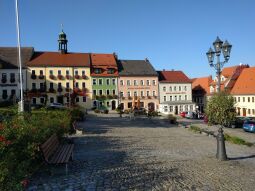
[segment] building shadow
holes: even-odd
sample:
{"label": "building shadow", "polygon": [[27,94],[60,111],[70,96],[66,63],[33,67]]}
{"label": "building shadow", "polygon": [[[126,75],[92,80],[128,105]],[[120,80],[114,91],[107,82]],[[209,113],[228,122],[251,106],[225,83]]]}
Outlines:
{"label": "building shadow", "polygon": [[244,159],[255,158],[255,154],[253,155],[245,156],[237,157],[227,158],[230,160],[240,160]]}

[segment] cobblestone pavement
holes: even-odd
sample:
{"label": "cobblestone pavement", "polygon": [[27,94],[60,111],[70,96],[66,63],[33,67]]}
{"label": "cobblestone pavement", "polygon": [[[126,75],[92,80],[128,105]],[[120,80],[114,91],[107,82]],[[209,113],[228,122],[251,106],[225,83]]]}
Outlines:
{"label": "cobblestone pavement", "polygon": [[194,191],[199,190],[203,191],[220,190],[234,191],[245,190],[249,191],[254,190],[255,176],[254,168],[255,166],[255,148],[230,144],[226,144],[227,153],[230,160],[222,162],[215,160],[216,144],[216,140],[207,136],[193,133],[186,129],[172,126],[159,120],[149,119],[142,117],[131,120],[128,117],[120,118],[112,114],[95,117],[90,117],[84,122],[78,125],[84,129],[85,134],[73,138],[75,144],[74,159],[69,165],[69,174],[65,175],[63,166],[52,168],[53,175],[49,173],[49,167],[43,169],[32,177],[28,190],[99,190],[171,190],[190,190]]}

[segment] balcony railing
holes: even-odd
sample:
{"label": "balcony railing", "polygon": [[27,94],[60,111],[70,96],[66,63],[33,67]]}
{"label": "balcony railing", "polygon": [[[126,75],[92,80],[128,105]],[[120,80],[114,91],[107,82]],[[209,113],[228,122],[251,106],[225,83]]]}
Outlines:
{"label": "balcony railing", "polygon": [[55,79],[55,76],[51,74],[50,76],[49,74],[49,78],[53,80]]}
{"label": "balcony railing", "polygon": [[62,87],[58,87],[57,91],[60,92],[64,91],[63,90]]}
{"label": "balcony railing", "polygon": [[40,79],[44,79],[45,77],[45,76],[40,74],[38,77]]}
{"label": "balcony railing", "polygon": [[66,92],[70,92],[70,88],[66,88],[66,90],[65,88]]}
{"label": "balcony railing", "polygon": [[80,79],[80,76],[78,75],[73,76],[76,78],[74,79]]}
{"label": "balcony railing", "polygon": [[31,79],[35,80],[37,76],[35,74],[31,74]]}
{"label": "balcony railing", "polygon": [[53,88],[49,88],[49,93],[56,93],[56,90]]}
{"label": "balcony railing", "polygon": [[7,78],[3,78],[1,79],[2,83],[6,83],[7,82]]}
{"label": "balcony railing", "polygon": [[57,76],[59,80],[63,80],[63,76],[60,74]]}
{"label": "balcony railing", "polygon": [[10,81],[12,83],[16,82],[15,81],[15,78],[11,78]]}
{"label": "balcony railing", "polygon": [[65,79],[69,79],[67,80],[71,79],[71,76],[69,75],[64,76],[67,78]]}
{"label": "balcony railing", "polygon": [[82,79],[87,79],[87,76],[86,75],[82,75]]}

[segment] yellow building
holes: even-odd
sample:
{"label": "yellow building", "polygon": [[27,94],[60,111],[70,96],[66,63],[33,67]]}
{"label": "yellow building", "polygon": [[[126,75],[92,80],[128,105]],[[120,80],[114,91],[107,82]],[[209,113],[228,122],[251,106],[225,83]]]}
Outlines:
{"label": "yellow building", "polygon": [[90,72],[90,59],[89,54],[85,53],[71,53],[67,52],[67,45],[66,34],[62,31],[59,35],[59,52],[34,52],[32,59],[27,63],[27,95],[31,100],[32,104],[44,104],[48,105],[52,103],[60,103],[68,106],[72,104],[76,104],[85,108],[90,109],[92,106],[92,90]]}

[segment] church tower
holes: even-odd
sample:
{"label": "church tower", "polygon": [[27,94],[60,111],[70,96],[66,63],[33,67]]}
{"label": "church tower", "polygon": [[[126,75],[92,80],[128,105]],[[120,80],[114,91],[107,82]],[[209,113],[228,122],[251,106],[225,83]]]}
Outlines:
{"label": "church tower", "polygon": [[66,39],[66,35],[63,30],[62,28],[62,30],[59,34],[59,37],[58,41],[59,45],[59,49],[58,49],[60,53],[65,54],[67,53],[67,44],[68,40]]}

